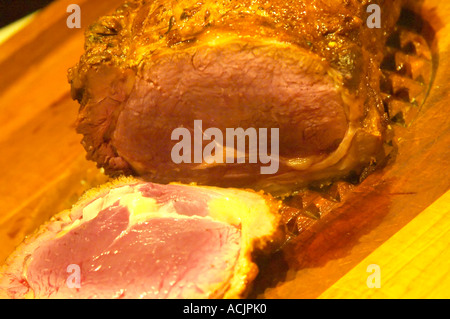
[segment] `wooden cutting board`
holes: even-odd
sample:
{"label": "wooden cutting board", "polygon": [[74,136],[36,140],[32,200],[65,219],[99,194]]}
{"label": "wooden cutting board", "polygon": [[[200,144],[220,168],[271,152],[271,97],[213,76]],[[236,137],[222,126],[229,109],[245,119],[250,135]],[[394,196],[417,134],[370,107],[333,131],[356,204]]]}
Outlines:
{"label": "wooden cutting board", "polygon": [[[439,54],[439,66],[430,96],[413,125],[398,136],[398,154],[393,162],[367,179],[347,198],[346,202],[316,227],[298,237],[280,251],[263,267],[255,285],[257,298],[450,298],[450,231],[450,102],[450,63],[448,59],[450,46],[450,3],[436,0],[429,0],[424,3],[424,13],[437,33],[437,50]],[[67,15],[66,8],[72,1],[61,0],[54,3],[34,16],[31,22],[0,46],[0,263],[24,237],[52,215],[71,206],[85,190],[106,181],[107,177],[90,162],[85,159],[85,153],[80,144],[81,137],[75,133],[74,125],[79,105],[70,98],[67,70],[77,62],[83,51],[84,36],[82,31],[98,17],[114,10],[123,0],[78,0],[82,14],[82,29],[69,29],[66,24]],[[380,288],[370,288],[370,279],[379,274]]]}

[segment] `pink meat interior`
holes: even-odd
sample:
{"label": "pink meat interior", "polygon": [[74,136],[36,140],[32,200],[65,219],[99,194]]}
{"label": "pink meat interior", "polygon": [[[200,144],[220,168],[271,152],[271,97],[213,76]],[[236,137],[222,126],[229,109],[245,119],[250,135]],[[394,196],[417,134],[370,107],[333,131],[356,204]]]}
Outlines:
{"label": "pink meat interior", "polygon": [[[204,217],[194,216],[185,218],[163,217],[154,218],[129,226],[129,210],[116,204],[103,210],[94,218],[73,229],[63,236],[42,244],[32,255],[27,272],[28,284],[37,296],[62,298],[175,298],[206,297],[228,281],[231,275],[240,251],[240,231],[236,227]],[[69,288],[67,280],[70,275],[67,270],[68,265],[79,265],[81,275],[80,288]]]}
{"label": "pink meat interior", "polygon": [[[172,132],[178,128],[187,128],[193,140],[198,122],[202,123],[201,132],[214,127],[222,132],[224,140],[220,142],[225,149],[226,129],[267,129],[270,136],[273,129],[279,129],[279,155],[284,158],[322,157],[336,150],[348,130],[347,106],[342,97],[342,91],[333,76],[329,75],[330,67],[312,54],[293,47],[281,47],[257,44],[250,41],[246,47],[231,43],[200,47],[195,50],[151,57],[136,73],[130,71],[123,73],[114,68],[102,68],[97,72],[90,72],[88,78],[91,98],[81,111],[77,129],[84,137],[83,142],[89,154],[89,158],[100,162],[108,173],[131,171],[151,180],[162,183],[177,181],[187,183],[194,181],[202,184],[238,187],[251,183],[260,172],[261,163],[245,163],[229,165],[212,165],[199,171],[197,161],[191,156],[189,161],[175,164],[172,155],[172,150],[177,141],[172,140]],[[200,142],[202,151],[211,141],[206,139]],[[271,138],[265,141],[268,151],[272,151]],[[122,82],[133,82],[132,88],[125,92],[126,85]],[[291,169],[282,165],[278,173],[284,173]],[[194,141],[190,140],[192,155]],[[245,151],[250,153],[248,144]],[[111,84],[106,88],[104,82]]]}
{"label": "pink meat interior", "polygon": [[280,128],[280,154],[286,157],[315,155],[334,150],[342,139],[347,129],[348,124],[340,93],[336,88],[333,80],[326,74],[306,73],[304,63],[320,63],[315,61],[301,63],[295,60],[276,59],[264,54],[256,55],[254,50],[243,50],[236,52],[216,48],[196,51],[195,56],[183,55],[178,57],[162,58],[154,65],[143,71],[142,76],[137,80],[135,88],[118,118],[116,129],[113,136],[113,142],[120,154],[132,162],[136,161],[141,164],[170,161],[171,132],[178,127],[184,127],[194,131],[194,120],[203,120],[203,130],[212,127],[219,128],[223,133],[228,128]]}

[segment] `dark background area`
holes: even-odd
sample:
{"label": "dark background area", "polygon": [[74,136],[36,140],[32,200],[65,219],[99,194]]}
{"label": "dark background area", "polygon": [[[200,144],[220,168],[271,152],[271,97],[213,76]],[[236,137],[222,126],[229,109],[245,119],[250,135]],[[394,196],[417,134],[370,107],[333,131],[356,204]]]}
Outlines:
{"label": "dark background area", "polygon": [[44,7],[54,0],[0,0],[0,28],[5,26],[33,12]]}

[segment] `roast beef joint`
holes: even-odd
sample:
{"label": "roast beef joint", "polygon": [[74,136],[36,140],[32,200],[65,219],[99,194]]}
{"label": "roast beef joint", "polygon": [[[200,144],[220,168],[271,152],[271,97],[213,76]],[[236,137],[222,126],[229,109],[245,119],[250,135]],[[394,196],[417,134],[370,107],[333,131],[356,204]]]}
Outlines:
{"label": "roast beef joint", "polygon": [[[89,159],[94,161],[110,175],[132,174],[157,183],[181,182],[228,187],[249,187],[274,193],[287,193],[310,183],[361,173],[364,168],[382,158],[387,119],[379,92],[380,69],[385,41],[400,12],[401,1],[383,1],[379,6],[384,13],[380,29],[367,27],[367,5],[375,1],[318,1],[129,1],[111,15],[100,19],[86,32],[86,52],[68,74],[73,97],[81,103],[76,130],[82,135]],[[194,134],[196,121],[201,121],[204,128],[216,128],[223,132],[229,129],[275,128],[279,130],[277,169],[269,176],[260,173],[261,163],[250,163],[251,150],[247,148],[243,163],[196,161],[177,163],[171,157],[175,142],[171,139],[173,130],[184,128]],[[223,144],[217,143],[216,152],[226,153]],[[269,137],[266,149],[272,149]],[[203,149],[211,142],[203,141]]]}

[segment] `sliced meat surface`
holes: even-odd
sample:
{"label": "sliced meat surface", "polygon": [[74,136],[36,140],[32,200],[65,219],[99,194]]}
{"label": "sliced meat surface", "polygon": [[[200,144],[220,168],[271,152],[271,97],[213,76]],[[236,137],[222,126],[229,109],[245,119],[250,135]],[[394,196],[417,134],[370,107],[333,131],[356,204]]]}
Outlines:
{"label": "sliced meat surface", "polygon": [[[209,296],[214,285],[221,285],[231,277],[239,254],[240,244],[240,232],[238,228],[222,223],[203,218],[154,218],[128,228],[128,210],[119,206],[100,212],[97,217],[63,236],[40,247],[31,255],[32,260],[27,271],[28,284],[39,297],[109,298],[188,298]],[[79,265],[81,277],[79,289],[67,287],[68,274],[67,267],[72,264]]]}
{"label": "sliced meat surface", "polygon": [[[252,252],[260,249],[275,238],[278,231],[278,221],[276,201],[261,194],[247,191],[183,185],[179,184],[163,185],[133,182],[104,186],[94,194],[84,198],[70,211],[63,212],[44,225],[12,254],[0,271],[0,296],[11,298],[100,298],[104,299],[121,298],[233,298],[242,296],[258,270],[251,258]],[[194,204],[190,206],[190,198]]]}

